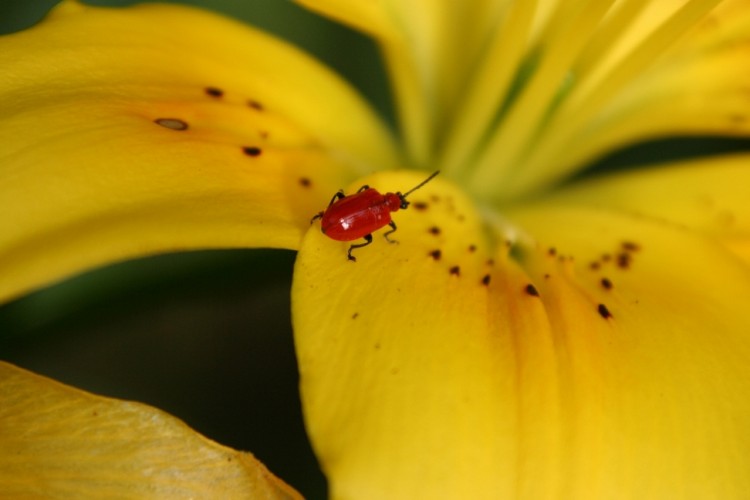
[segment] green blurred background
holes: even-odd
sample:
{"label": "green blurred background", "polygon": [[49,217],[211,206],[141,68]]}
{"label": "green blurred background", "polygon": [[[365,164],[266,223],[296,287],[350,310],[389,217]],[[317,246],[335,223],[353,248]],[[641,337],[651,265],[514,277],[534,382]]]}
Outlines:
{"label": "green blurred background", "polygon": [[[119,264],[85,274],[0,307],[0,357],[28,369],[96,393],[149,403],[181,418],[198,431],[226,445],[255,453],[271,470],[309,498],[326,498],[326,485],[305,435],[297,390],[298,377],[290,321],[290,291],[294,253],[289,251],[253,250],[225,250],[160,256]],[[314,15],[285,0],[195,0],[183,2],[230,15],[278,35],[315,54],[360,88],[387,116],[389,107],[386,82],[374,46],[368,39]],[[0,35],[33,26],[57,2],[53,0],[16,1],[0,0]],[[136,2],[97,1],[85,3],[121,6]]]}

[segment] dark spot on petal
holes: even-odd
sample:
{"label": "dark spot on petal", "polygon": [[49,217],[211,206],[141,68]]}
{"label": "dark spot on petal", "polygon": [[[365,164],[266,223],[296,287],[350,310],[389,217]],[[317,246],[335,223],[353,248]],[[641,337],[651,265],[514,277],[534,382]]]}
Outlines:
{"label": "dark spot on petal", "polygon": [[634,242],[630,241],[623,241],[621,244],[622,249],[628,252],[635,252],[640,250],[641,249],[640,245]]}
{"label": "dark spot on petal", "polygon": [[207,87],[204,89],[206,94],[212,97],[219,98],[223,96],[224,95],[224,91],[218,88],[214,87]]}
{"label": "dark spot on petal", "polygon": [[433,251],[428,254],[435,260],[440,260],[440,259],[442,255],[441,250],[438,249]]}
{"label": "dark spot on petal", "polygon": [[612,258],[613,257],[609,254],[603,254],[601,257],[601,261],[603,262],[607,262],[611,260]]}
{"label": "dark spot on petal", "polygon": [[299,184],[304,187],[307,188],[309,188],[310,187],[312,183],[310,179],[306,177],[301,177],[299,180]]}
{"label": "dark spot on petal", "polygon": [[612,316],[611,312],[608,309],[604,304],[599,304],[597,308],[599,314],[605,319],[611,318]]}
{"label": "dark spot on petal", "polygon": [[548,250],[548,254],[551,256],[555,256],[557,252],[557,251],[555,247],[550,247]]}
{"label": "dark spot on petal", "polygon": [[597,270],[600,269],[601,265],[598,261],[594,261],[589,264],[589,268],[593,270]]}
{"label": "dark spot on petal", "polygon": [[410,205],[415,209],[421,211],[425,210],[428,208],[428,204],[424,202],[415,202]]}
{"label": "dark spot on petal", "polygon": [[736,113],[734,114],[730,114],[728,118],[731,123],[736,125],[740,125],[745,123],[747,119],[745,116]]}
{"label": "dark spot on petal", "polygon": [[551,275],[550,277],[550,274],[546,273],[545,275],[544,273],[544,278],[546,279],[550,279]]}
{"label": "dark spot on petal", "polygon": [[529,295],[538,297],[539,293],[535,286],[532,284],[528,284],[525,288],[525,292]]}
{"label": "dark spot on petal", "polygon": [[439,202],[440,201],[440,197],[436,195],[431,195],[430,197],[431,201],[435,202]]}
{"label": "dark spot on petal", "polygon": [[627,269],[630,267],[632,259],[631,254],[627,253],[620,253],[617,257],[617,266],[623,269]]}
{"label": "dark spot on petal", "polygon": [[602,278],[600,282],[603,288],[609,290],[613,288],[613,285],[611,281],[607,278]]}
{"label": "dark spot on petal", "polygon": [[468,247],[468,251],[473,253],[474,252],[477,250],[477,246],[473,244]]}
{"label": "dark spot on petal", "polygon": [[263,106],[260,102],[251,99],[247,101],[247,105],[252,108],[256,110],[261,111],[265,108]]}
{"label": "dark spot on petal", "polygon": [[493,266],[494,264],[494,260],[492,259],[488,259],[486,263],[489,266]]}
{"label": "dark spot on petal", "polygon": [[429,232],[433,235],[438,235],[441,233],[441,229],[440,228],[436,226],[432,226],[429,230]]}
{"label": "dark spot on petal", "polygon": [[261,155],[262,151],[260,148],[252,146],[248,146],[250,147],[243,147],[243,151],[246,155],[254,157]]}
{"label": "dark spot on petal", "polygon": [[482,284],[486,286],[489,285],[491,278],[492,277],[488,274],[487,274],[481,279]]}
{"label": "dark spot on petal", "polygon": [[259,135],[261,139],[267,139],[269,135],[269,132],[267,131],[259,131]]}
{"label": "dark spot on petal", "polygon": [[357,313],[356,311],[352,316],[351,318],[354,319],[356,319],[359,315],[358,311]]}
{"label": "dark spot on petal", "polygon": [[460,267],[458,266],[454,266],[449,269],[450,274],[458,276],[459,274],[460,276]]}
{"label": "dark spot on petal", "polygon": [[160,118],[155,120],[154,119],[154,123],[164,127],[172,130],[183,131],[188,129],[188,123],[180,119],[174,118]]}

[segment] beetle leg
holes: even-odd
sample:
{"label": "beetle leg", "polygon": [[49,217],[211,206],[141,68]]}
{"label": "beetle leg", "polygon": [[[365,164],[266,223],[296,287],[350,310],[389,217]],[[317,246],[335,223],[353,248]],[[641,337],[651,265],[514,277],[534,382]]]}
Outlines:
{"label": "beetle leg", "polygon": [[[343,190],[339,190],[332,198],[328,206],[329,207],[335,203],[337,201],[345,197],[344,191]],[[325,212],[326,211],[322,211],[320,212],[311,218],[310,224],[311,224],[316,220],[322,218]]]}
{"label": "beetle leg", "polygon": [[315,220],[322,218],[322,217],[324,214],[324,212],[322,211],[320,212],[311,218],[313,219],[310,220],[310,224],[313,224]]}
{"label": "beetle leg", "polygon": [[352,251],[356,248],[360,248],[368,245],[372,243],[373,239],[372,234],[368,234],[363,237],[365,239],[365,243],[357,244],[352,244],[349,249],[348,252],[348,256],[347,254],[348,259],[352,261],[356,261],[356,258],[352,255]]}
{"label": "beetle leg", "polygon": [[389,225],[392,229],[388,231],[384,234],[385,239],[390,243],[397,243],[399,242],[395,240],[391,240],[389,237],[390,234],[394,233],[397,229],[396,225],[392,220],[389,224]]}
{"label": "beetle leg", "polygon": [[363,192],[364,191],[370,188],[369,185],[364,185],[358,189],[357,193]]}
{"label": "beetle leg", "polygon": [[334,195],[329,203],[328,208],[332,205],[337,201],[345,197],[344,191],[343,190],[339,190],[338,192],[334,194]]}

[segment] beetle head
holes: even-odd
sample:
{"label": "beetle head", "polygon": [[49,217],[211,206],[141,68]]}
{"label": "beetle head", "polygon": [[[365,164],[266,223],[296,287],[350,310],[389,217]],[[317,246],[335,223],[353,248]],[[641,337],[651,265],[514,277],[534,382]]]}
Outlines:
{"label": "beetle head", "polygon": [[410,202],[406,200],[405,195],[399,192],[396,193],[400,201],[400,202],[399,206],[402,210],[407,208],[410,204]]}

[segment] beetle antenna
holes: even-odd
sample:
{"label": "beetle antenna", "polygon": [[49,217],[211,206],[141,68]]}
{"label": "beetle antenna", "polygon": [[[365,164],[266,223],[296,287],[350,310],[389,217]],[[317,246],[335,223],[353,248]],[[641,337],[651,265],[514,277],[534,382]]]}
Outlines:
{"label": "beetle antenna", "polygon": [[403,194],[399,193],[400,197],[402,200],[406,198],[410,194],[423,186],[435,177],[440,173],[440,171],[436,171],[433,173],[427,178],[419,184],[410,190]]}

